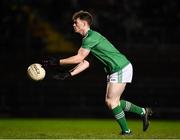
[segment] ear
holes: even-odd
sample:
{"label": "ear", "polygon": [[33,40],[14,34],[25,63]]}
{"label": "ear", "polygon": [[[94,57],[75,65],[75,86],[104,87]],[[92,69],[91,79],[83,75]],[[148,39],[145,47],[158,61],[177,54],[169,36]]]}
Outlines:
{"label": "ear", "polygon": [[86,22],[84,19],[83,24],[84,26],[88,26],[87,20]]}

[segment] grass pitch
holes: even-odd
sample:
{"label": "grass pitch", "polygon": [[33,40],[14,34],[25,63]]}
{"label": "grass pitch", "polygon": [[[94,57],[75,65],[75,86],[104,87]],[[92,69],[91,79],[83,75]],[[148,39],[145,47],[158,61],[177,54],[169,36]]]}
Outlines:
{"label": "grass pitch", "polygon": [[0,139],[176,139],[180,138],[180,121],[170,121],[162,120],[164,121],[155,120],[151,120],[150,128],[145,132],[142,131],[142,121],[138,120],[128,120],[128,124],[133,133],[131,136],[121,136],[119,131],[120,131],[118,124],[115,120],[107,119],[50,119],[0,119]]}

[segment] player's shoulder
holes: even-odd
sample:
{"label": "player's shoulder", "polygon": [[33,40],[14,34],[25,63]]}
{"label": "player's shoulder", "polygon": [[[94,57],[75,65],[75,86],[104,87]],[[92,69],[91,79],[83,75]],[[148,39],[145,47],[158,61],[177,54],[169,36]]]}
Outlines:
{"label": "player's shoulder", "polygon": [[96,35],[100,36],[102,35],[98,32],[94,30],[90,29],[88,32],[89,35]]}
{"label": "player's shoulder", "polygon": [[88,32],[87,36],[84,38],[89,39],[94,39],[92,40],[96,39],[94,40],[101,38],[102,36],[100,33],[91,29],[88,31]]}

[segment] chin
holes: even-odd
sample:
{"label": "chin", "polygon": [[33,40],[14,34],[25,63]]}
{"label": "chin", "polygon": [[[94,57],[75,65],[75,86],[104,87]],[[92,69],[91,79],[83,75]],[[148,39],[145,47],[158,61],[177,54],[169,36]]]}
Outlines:
{"label": "chin", "polygon": [[79,31],[75,30],[76,33],[81,33]]}

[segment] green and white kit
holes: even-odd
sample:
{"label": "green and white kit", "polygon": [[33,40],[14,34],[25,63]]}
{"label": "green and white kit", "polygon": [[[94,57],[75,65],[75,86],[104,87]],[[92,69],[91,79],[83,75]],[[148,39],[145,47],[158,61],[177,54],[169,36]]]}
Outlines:
{"label": "green and white kit", "polygon": [[[127,82],[131,82],[132,78],[132,66],[129,60],[112,45],[106,38],[99,33],[90,29],[89,28],[88,32],[84,38],[83,38],[81,47],[86,49],[90,50],[93,55],[103,63],[105,67],[105,71],[107,72],[108,76],[108,82],[114,82],[118,83]],[[114,80],[115,79],[117,80]]]}

